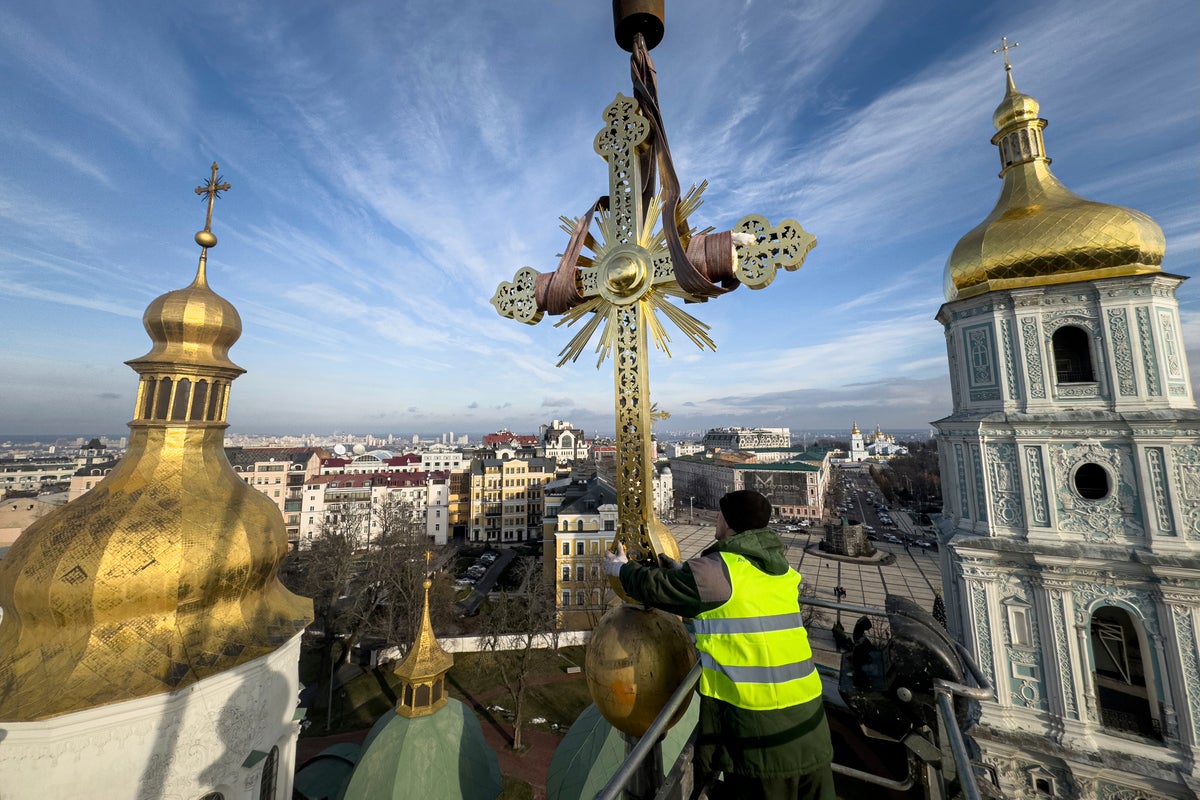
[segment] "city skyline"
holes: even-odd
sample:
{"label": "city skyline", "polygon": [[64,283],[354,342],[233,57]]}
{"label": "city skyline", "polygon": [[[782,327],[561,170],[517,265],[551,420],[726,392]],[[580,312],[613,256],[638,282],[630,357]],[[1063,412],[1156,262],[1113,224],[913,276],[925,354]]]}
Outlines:
{"label": "city skyline", "polygon": [[[332,8],[240,8],[222,3],[195,9],[49,3],[13,10],[0,35],[0,60],[11,80],[2,98],[10,157],[0,169],[0,312],[7,342],[0,356],[0,437],[61,431],[118,433],[131,416],[137,376],[122,364],[149,348],[138,318],[153,297],[191,281],[204,209],[191,193],[215,159],[234,188],[217,204],[210,284],[240,310],[245,330],[231,357],[250,372],[233,385],[229,422],[237,432],[530,430],[555,417],[598,432],[613,428],[611,361],[597,370],[590,352],[561,370],[552,365],[573,331],[504,321],[487,303],[496,286],[524,264],[549,271],[566,242],[556,217],[580,215],[607,187],[604,163],[591,151],[602,108],[619,92],[629,94],[628,57],[612,42],[610,4],[465,4],[450,18],[437,5],[366,2]],[[1040,100],[1053,169],[1069,188],[1088,198],[1144,210],[1165,228],[1168,272],[1195,276],[1200,258],[1200,57],[1192,44],[1200,30],[1200,10],[1194,4],[1016,3],[901,9],[884,4],[743,4],[669,3],[666,39],[654,52],[666,125],[682,183],[711,182],[693,223],[727,228],[748,212],[798,219],[820,241],[803,268],[758,293],[745,289],[688,311],[712,326],[717,353],[702,353],[675,335],[671,361],[655,354],[651,368],[652,399],[672,414],[669,429],[739,424],[802,429],[919,429],[950,412],[944,339],[937,323],[942,267],[956,240],[991,211],[1000,187],[990,114],[1004,92],[999,36],[1022,43],[1012,54],[1017,87]],[[1200,289],[1190,280],[1178,292],[1188,351],[1200,349]]]}

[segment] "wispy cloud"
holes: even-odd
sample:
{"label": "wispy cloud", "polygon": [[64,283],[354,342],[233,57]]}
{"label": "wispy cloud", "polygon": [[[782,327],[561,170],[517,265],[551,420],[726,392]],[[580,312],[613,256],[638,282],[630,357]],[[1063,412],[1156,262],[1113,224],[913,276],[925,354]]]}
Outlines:
{"label": "wispy cloud", "polygon": [[[525,265],[549,271],[566,241],[556,218],[576,215],[609,189],[605,164],[591,148],[604,106],[628,87],[628,58],[611,42],[611,17],[601,4],[463,1],[451,26],[426,3],[362,2],[295,8],[230,0],[162,10],[80,1],[16,7],[0,29],[0,61],[9,85],[0,105],[10,155],[0,167],[0,318],[63,317],[91,332],[87,356],[118,365],[139,331],[133,322],[149,299],[191,277],[202,209],[191,191],[214,158],[235,187],[219,205],[214,228],[222,242],[209,261],[211,284],[241,310],[245,333],[232,356],[250,369],[235,399],[248,414],[279,425],[280,398],[310,397],[314,371],[323,390],[288,413],[287,424],[431,426],[469,414],[473,425],[535,426],[551,408],[569,408],[574,422],[611,426],[612,364],[553,366],[570,331],[502,320],[488,302],[497,284]],[[711,325],[718,352],[697,352],[676,338],[671,361],[653,353],[652,393],[664,408],[687,410],[695,421],[748,417],[841,420],[848,412],[929,420],[949,410],[944,338],[937,322],[941,269],[956,239],[986,214],[1000,189],[989,117],[1004,84],[992,32],[978,22],[1003,14],[1017,50],[1017,83],[1042,101],[1055,173],[1080,194],[1148,211],[1168,232],[1168,270],[1188,273],[1200,266],[1196,128],[1200,127],[1200,14],[1188,0],[1169,0],[1151,16],[1137,4],[1099,0],[1082,20],[1076,2],[897,9],[881,0],[795,4],[689,0],[687,13],[670,15],[667,39],[654,51],[671,145],[682,181],[711,180],[695,224],[724,227],[749,212],[799,219],[821,242],[803,270],[755,293],[742,292],[687,310]],[[1179,289],[1188,348],[1197,349],[1200,282]],[[35,418],[5,399],[0,420]],[[49,364],[57,358],[53,344],[36,354]],[[21,366],[30,381],[54,382]]]}

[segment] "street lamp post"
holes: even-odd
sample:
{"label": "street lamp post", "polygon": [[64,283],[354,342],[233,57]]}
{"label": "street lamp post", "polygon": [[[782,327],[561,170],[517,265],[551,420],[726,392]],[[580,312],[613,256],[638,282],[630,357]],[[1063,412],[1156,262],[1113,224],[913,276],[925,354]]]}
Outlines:
{"label": "street lamp post", "polygon": [[689,524],[694,524],[694,508],[693,506],[694,496],[689,496]]}

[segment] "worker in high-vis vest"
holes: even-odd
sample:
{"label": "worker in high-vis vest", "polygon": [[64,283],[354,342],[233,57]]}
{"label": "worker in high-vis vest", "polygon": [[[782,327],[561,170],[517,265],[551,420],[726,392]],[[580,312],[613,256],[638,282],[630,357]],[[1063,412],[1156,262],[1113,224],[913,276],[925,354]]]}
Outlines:
{"label": "worker in high-vis vest", "polygon": [[664,568],[629,562],[621,545],[604,559],[607,573],[618,577],[626,593],[637,601],[689,619],[703,668],[699,686],[701,700],[693,771],[698,785],[724,773],[708,792],[710,798],[771,798],[835,800],[832,769],[832,747],[822,699],[822,688],[799,609],[800,574],[789,566],[780,537],[767,526],[772,511],[769,501],[756,491],[734,491],[721,498],[715,542],[696,558]]}

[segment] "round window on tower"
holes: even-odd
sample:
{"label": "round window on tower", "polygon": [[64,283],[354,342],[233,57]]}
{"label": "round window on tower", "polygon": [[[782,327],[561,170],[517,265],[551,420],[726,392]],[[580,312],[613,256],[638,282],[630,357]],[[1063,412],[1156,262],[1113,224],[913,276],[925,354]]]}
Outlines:
{"label": "round window on tower", "polygon": [[1077,492],[1084,498],[1090,500],[1101,500],[1108,496],[1110,489],[1109,476],[1107,470],[1095,463],[1086,463],[1078,467],[1074,475],[1074,485]]}

